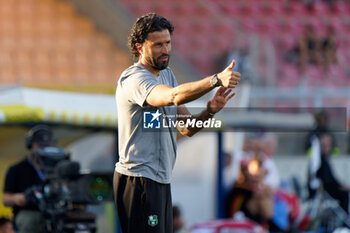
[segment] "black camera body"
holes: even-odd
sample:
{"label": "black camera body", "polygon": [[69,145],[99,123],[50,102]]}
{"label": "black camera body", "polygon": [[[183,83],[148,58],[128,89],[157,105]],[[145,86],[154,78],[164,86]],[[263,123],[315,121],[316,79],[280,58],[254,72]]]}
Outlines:
{"label": "black camera body", "polygon": [[100,174],[84,173],[80,172],[80,163],[70,160],[70,155],[61,148],[55,147],[45,147],[35,152],[33,156],[39,164],[40,168],[45,174],[45,179],[42,184],[33,186],[26,191],[26,197],[27,201],[38,206],[39,210],[42,214],[45,220],[46,231],[56,233],[92,233],[96,232],[96,216],[85,209],[88,204],[98,204],[102,201],[106,201],[112,200],[113,189],[111,175],[109,174]]}

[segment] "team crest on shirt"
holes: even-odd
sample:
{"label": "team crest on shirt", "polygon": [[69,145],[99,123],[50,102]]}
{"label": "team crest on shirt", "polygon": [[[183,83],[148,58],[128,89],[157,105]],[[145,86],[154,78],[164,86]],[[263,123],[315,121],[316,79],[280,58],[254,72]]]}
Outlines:
{"label": "team crest on shirt", "polygon": [[150,215],[148,221],[148,225],[152,227],[155,227],[158,223],[158,219],[157,215]]}

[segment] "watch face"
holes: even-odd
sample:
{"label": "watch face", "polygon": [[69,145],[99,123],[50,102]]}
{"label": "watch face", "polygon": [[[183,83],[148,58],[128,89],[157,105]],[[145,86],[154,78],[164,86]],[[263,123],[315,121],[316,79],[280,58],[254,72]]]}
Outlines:
{"label": "watch face", "polygon": [[211,82],[211,84],[214,86],[218,86],[218,79],[216,74],[212,77]]}

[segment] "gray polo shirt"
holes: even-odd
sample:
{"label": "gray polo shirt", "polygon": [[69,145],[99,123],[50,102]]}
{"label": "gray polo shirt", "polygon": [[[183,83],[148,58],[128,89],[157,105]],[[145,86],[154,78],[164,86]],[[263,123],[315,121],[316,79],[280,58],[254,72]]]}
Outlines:
{"label": "gray polo shirt", "polygon": [[118,111],[119,155],[119,161],[116,165],[115,170],[119,173],[130,176],[146,177],[160,183],[170,183],[171,175],[175,163],[176,155],[176,139],[175,130],[168,129],[148,130],[143,129],[144,125],[143,111],[158,111],[163,114],[176,116],[177,106],[154,107],[146,104],[145,101],[148,94],[157,84],[163,84],[172,87],[177,86],[177,82],[170,68],[166,68],[160,72],[159,76],[155,76],[140,64],[136,63],[123,72],[118,82],[116,93],[116,99]]}

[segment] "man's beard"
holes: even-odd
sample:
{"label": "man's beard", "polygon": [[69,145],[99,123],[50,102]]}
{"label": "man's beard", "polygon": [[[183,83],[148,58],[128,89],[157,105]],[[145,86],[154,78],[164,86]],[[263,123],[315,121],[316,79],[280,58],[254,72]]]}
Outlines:
{"label": "man's beard", "polygon": [[[147,63],[154,69],[158,70],[162,70],[166,68],[167,68],[169,62],[170,56],[171,55],[164,54],[158,57],[159,58],[150,57],[146,58]],[[165,61],[159,61],[159,60],[164,57],[168,57],[169,58]]]}

